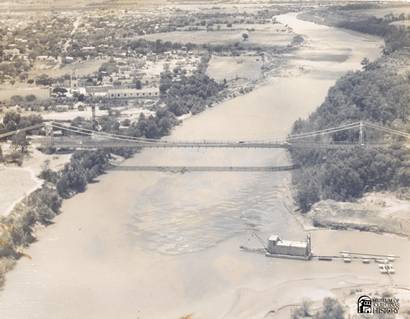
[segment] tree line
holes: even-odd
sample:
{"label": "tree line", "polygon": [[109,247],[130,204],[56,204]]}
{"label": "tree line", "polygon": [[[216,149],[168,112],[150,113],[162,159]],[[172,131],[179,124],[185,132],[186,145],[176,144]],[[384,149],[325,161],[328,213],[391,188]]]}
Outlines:
{"label": "tree line", "polygon": [[197,72],[190,76],[186,76],[185,74],[176,74],[170,71],[161,73],[160,86],[160,91],[161,97],[165,104],[167,109],[175,115],[178,116],[189,113],[196,114],[202,112],[207,106],[211,106],[217,96],[224,88],[225,84],[218,83],[213,79],[201,72]]}

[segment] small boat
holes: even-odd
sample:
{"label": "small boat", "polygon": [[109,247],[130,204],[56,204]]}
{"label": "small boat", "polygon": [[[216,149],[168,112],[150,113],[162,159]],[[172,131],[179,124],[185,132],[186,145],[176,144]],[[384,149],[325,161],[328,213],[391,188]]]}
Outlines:
{"label": "small boat", "polygon": [[376,262],[380,264],[385,264],[389,261],[386,259],[376,259]]}
{"label": "small boat", "polygon": [[382,274],[388,274],[388,269],[387,271],[386,265],[379,265],[379,269]]}
{"label": "small boat", "polygon": [[387,271],[387,273],[391,274],[395,274],[395,270],[391,264],[387,264],[389,265],[385,265],[385,267]]}
{"label": "small boat", "polygon": [[319,255],[318,260],[325,261],[331,261],[334,259],[331,257],[324,256],[320,256]]}
{"label": "small boat", "polygon": [[351,263],[352,259],[349,257],[352,257],[348,254],[344,252],[342,253],[343,261],[346,263]]}
{"label": "small boat", "polygon": [[391,255],[390,254],[387,258],[388,261],[390,262],[394,262],[395,261],[395,257]]}

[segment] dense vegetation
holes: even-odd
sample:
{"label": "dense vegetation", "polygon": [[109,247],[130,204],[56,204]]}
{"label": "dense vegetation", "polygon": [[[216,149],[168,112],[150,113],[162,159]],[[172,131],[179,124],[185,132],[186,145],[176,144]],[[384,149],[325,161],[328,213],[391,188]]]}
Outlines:
{"label": "dense vegetation", "polygon": [[[296,202],[302,210],[306,211],[316,202],[323,199],[348,200],[360,197],[365,191],[395,189],[401,187],[410,187],[410,169],[409,154],[402,145],[402,140],[367,129],[365,136],[366,141],[381,141],[390,142],[392,146],[387,149],[381,149],[357,147],[352,149],[325,150],[321,149],[291,149],[291,155],[296,165],[300,165],[301,169],[294,173],[293,177],[296,188]],[[396,58],[393,51],[400,50],[406,50],[407,43],[402,43],[402,32],[388,31],[385,35],[386,45],[385,55],[377,61],[372,63],[365,61],[363,70],[345,75],[329,91],[326,100],[307,120],[299,120],[294,124],[293,133],[308,132],[337,126],[362,120],[383,125],[405,131],[410,131],[410,126],[408,120],[410,116],[410,74],[399,73],[393,65]],[[358,130],[349,131],[336,133],[330,136],[315,138],[312,142],[342,142],[358,142]],[[368,26],[361,23],[351,23],[349,27],[361,31],[366,31]],[[383,20],[375,20],[377,25],[382,28],[384,24]],[[374,26],[372,33],[378,32]]]}
{"label": "dense vegetation", "polygon": [[56,190],[46,183],[39,189],[35,191],[18,204],[8,216],[0,217],[0,287],[4,282],[4,274],[13,267],[17,258],[24,255],[20,251],[20,247],[26,246],[34,241],[33,229],[36,224],[48,225],[58,213],[62,201]]}
{"label": "dense vegetation", "polygon": [[168,110],[178,116],[191,112],[192,114],[196,114],[204,110],[206,106],[212,103],[219,92],[224,88],[224,84],[219,84],[205,74],[201,73],[196,73],[191,76],[186,76],[183,74],[175,74],[175,72],[165,72],[161,75],[160,88],[160,92]]}
{"label": "dense vegetation", "polygon": [[345,311],[341,304],[335,299],[328,297],[323,300],[322,308],[318,311],[314,313],[311,309],[311,304],[307,301],[303,302],[301,306],[292,311],[291,316],[292,319],[305,319],[309,318],[318,319],[345,319]]}
{"label": "dense vegetation", "polygon": [[18,113],[13,111],[8,111],[10,112],[6,112],[3,118],[2,123],[0,123],[0,133],[2,130],[7,131],[12,131],[30,126],[42,123],[43,121],[41,115],[32,114],[27,116],[22,116]]}
{"label": "dense vegetation", "polygon": [[[108,154],[103,151],[77,151],[72,156],[69,163],[65,165],[64,169],[58,173],[54,181],[56,182],[56,188],[60,196],[64,198],[70,197],[73,194],[84,191],[88,183],[92,181],[98,176],[103,173],[108,163]],[[53,182],[53,179],[49,180]]]}

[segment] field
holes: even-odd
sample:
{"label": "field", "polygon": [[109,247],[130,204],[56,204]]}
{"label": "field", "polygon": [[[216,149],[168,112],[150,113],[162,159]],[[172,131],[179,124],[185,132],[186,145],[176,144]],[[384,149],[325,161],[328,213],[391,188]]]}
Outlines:
{"label": "field", "polygon": [[246,32],[249,34],[249,40],[244,41],[241,35],[247,31],[237,26],[232,28],[232,30],[210,31],[198,30],[200,31],[178,31],[162,33],[156,33],[143,36],[141,37],[148,40],[155,40],[159,39],[166,41],[185,43],[221,45],[233,44],[237,42],[241,42],[250,46],[284,46],[290,43],[294,34],[288,31],[282,31],[275,25],[264,25],[264,28],[255,29],[255,31]]}
{"label": "field", "polygon": [[43,68],[43,64],[36,63],[34,67],[30,73],[30,77],[34,77],[43,74],[45,74],[51,77],[58,77],[75,72],[77,76],[83,76],[91,74],[97,71],[103,63],[108,61],[108,59],[92,59],[94,60],[83,61],[65,65],[61,68]]}
{"label": "field", "polygon": [[237,78],[245,78],[249,80],[256,80],[260,78],[261,74],[261,70],[262,62],[260,61],[260,57],[250,56],[231,57],[227,57],[213,56],[209,63],[208,69],[207,71],[208,75],[218,81],[227,80],[231,80]]}
{"label": "field", "polygon": [[49,98],[49,89],[47,88],[38,87],[31,85],[17,85],[17,84],[13,86],[9,85],[1,85],[0,88],[0,101],[2,101],[9,100],[12,96],[17,95],[19,95],[23,97],[29,95],[33,94],[34,95],[39,99],[45,99]]}

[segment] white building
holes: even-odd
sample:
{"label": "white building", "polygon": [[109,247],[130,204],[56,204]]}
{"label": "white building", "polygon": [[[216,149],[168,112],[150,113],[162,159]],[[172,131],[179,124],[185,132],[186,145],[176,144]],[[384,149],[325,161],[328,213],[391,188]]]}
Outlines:
{"label": "white building", "polygon": [[310,258],[311,256],[311,243],[310,236],[307,236],[307,240],[305,242],[284,240],[280,239],[278,235],[272,235],[268,240],[268,244],[267,249],[268,253],[272,255],[283,256],[295,257]]}
{"label": "white building", "polygon": [[108,98],[115,99],[125,99],[146,98],[155,98],[159,97],[159,88],[154,88],[132,89],[130,88],[126,89],[122,88],[120,89],[112,89],[108,90],[107,95]]}

